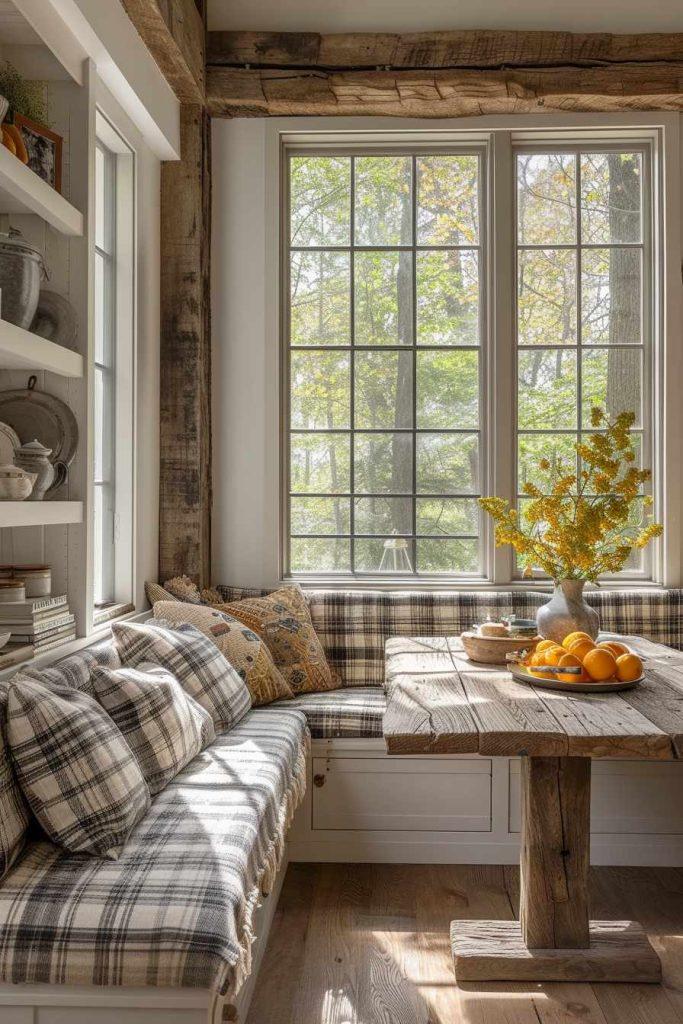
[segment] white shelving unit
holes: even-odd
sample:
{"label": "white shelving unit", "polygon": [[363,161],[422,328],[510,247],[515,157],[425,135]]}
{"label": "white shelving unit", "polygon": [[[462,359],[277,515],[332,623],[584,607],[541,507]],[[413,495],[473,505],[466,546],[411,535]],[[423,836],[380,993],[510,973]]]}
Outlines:
{"label": "white shelving unit", "polygon": [[31,332],[18,327],[0,318],[0,365],[1,369],[17,370],[48,371],[65,377],[78,378],[83,377],[84,361],[82,355],[42,338]]}
{"label": "white shelving unit", "polygon": [[60,525],[81,523],[83,519],[83,503],[79,501],[0,501],[0,529],[7,527]]}
{"label": "white shelving unit", "polygon": [[0,146],[0,213],[37,214],[62,233],[69,236],[82,236],[84,229],[84,218],[81,212],[25,165],[4,146]]}

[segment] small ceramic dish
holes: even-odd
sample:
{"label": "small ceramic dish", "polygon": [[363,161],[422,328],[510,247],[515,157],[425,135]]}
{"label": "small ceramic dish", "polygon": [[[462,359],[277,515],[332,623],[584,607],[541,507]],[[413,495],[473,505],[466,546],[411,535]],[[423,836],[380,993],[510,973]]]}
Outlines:
{"label": "small ceramic dish", "polygon": [[533,651],[540,638],[536,637],[490,637],[482,636],[477,633],[466,631],[461,634],[462,643],[466,653],[470,660],[485,664],[506,664],[506,655],[514,653],[519,655],[522,651],[529,652]]}

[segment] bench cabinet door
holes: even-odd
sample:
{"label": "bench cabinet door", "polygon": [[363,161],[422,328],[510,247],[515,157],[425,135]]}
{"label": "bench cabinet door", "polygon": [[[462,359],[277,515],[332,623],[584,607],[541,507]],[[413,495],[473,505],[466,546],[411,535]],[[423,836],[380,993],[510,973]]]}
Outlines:
{"label": "bench cabinet door", "polygon": [[313,758],[312,827],[317,830],[417,831],[472,832],[491,830],[491,761],[484,758],[463,759],[415,758],[331,758]]}

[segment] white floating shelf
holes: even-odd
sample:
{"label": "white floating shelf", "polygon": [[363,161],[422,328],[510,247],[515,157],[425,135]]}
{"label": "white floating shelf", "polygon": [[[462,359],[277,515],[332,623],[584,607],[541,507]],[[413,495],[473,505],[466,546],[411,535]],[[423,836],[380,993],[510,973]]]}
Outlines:
{"label": "white floating shelf", "polygon": [[83,357],[79,354],[1,319],[0,320],[0,369],[18,370],[42,370],[68,377],[83,377]]}
{"label": "white floating shelf", "polygon": [[80,523],[83,519],[83,503],[78,501],[0,501],[0,528],[10,527],[54,525]]}
{"label": "white floating shelf", "polygon": [[83,235],[84,219],[81,213],[47,183],[25,165],[5,147],[0,144],[0,213],[31,213],[39,215],[55,228],[67,235],[78,236]]}

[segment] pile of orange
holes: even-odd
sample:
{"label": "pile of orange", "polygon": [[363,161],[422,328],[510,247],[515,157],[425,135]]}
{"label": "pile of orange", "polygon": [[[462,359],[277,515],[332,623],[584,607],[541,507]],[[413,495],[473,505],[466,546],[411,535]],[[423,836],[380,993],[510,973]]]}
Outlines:
{"label": "pile of orange", "polygon": [[[596,644],[586,632],[575,631],[567,635],[561,645],[550,639],[541,640],[525,662],[530,674],[538,678],[553,678],[567,682],[603,682],[617,680],[624,682],[634,681],[642,676],[643,668],[641,659],[622,643],[615,641],[603,641]],[[547,667],[568,668],[580,668],[581,672],[548,672]]]}

